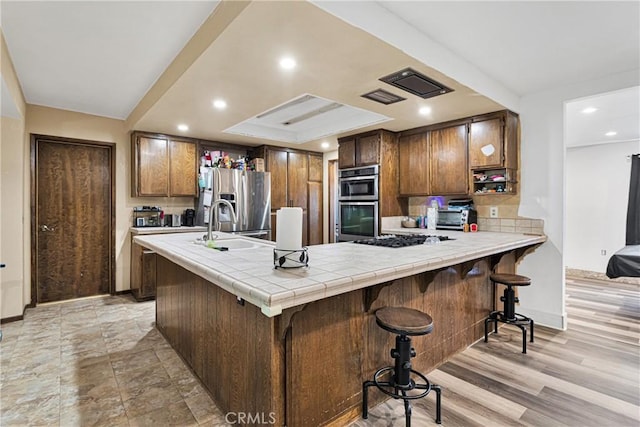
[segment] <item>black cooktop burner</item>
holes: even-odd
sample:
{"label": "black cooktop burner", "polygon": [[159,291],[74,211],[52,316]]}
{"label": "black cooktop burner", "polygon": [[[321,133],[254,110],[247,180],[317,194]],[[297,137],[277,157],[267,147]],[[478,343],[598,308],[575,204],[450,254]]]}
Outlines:
{"label": "black cooktop burner", "polygon": [[424,244],[425,240],[430,237],[437,237],[440,241],[455,240],[446,236],[424,235],[384,235],[375,238],[355,240],[353,242],[355,243],[376,246],[389,247],[396,248]]}

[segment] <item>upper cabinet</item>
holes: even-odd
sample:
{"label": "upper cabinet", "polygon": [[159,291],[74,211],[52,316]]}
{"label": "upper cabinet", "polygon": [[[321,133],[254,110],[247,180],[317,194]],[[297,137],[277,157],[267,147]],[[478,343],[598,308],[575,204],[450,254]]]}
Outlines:
{"label": "upper cabinet", "polygon": [[468,148],[467,143],[467,124],[458,125],[430,131],[430,184],[431,194],[440,195],[459,195],[468,193],[468,173],[467,152]]}
{"label": "upper cabinet", "polygon": [[380,151],[381,135],[379,131],[353,136],[339,139],[339,158],[338,162],[340,170],[341,169],[373,165],[380,163]]}
{"label": "upper cabinet", "polygon": [[469,135],[469,146],[470,178],[472,182],[471,192],[476,195],[493,194],[512,194],[516,192],[518,161],[517,151],[518,147],[518,126],[519,120],[517,115],[509,111],[502,111],[494,113],[472,118]]}
{"label": "upper cabinet", "polygon": [[195,142],[170,138],[157,135],[134,132],[132,136],[132,187],[131,191],[132,197],[181,197],[197,197],[197,146]]}
{"label": "upper cabinet", "polygon": [[283,207],[301,207],[303,211],[303,245],[321,244],[323,236],[322,221],[322,171],[323,157],[319,154],[299,150],[287,149],[269,146],[262,146],[254,149],[254,154],[265,159],[265,170],[271,174],[271,211],[272,240],[276,240],[276,211]]}
{"label": "upper cabinet", "polygon": [[514,113],[507,111],[497,113],[473,118],[470,125],[469,140],[469,161],[471,169],[495,168],[508,168],[513,169],[517,168],[517,156],[518,118]]}
{"label": "upper cabinet", "polygon": [[429,178],[430,172],[429,133],[425,131],[415,134],[401,136],[398,141],[399,151],[399,193],[403,196],[417,196],[430,194],[430,183]]}

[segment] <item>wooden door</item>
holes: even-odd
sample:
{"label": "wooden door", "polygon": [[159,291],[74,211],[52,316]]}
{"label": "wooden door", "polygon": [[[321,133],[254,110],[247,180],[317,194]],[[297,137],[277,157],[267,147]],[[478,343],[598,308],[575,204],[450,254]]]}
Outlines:
{"label": "wooden door", "polygon": [[315,155],[309,154],[309,171],[308,180],[310,181],[323,182],[323,155]]}
{"label": "wooden door", "polygon": [[32,282],[32,303],[41,303],[104,294],[115,291],[113,271],[114,261],[114,225],[115,211],[113,203],[113,191],[114,145],[33,135],[32,140],[32,181],[35,185],[31,188],[35,210],[32,219],[32,259],[34,263]]}
{"label": "wooden door", "polygon": [[[271,174],[271,209],[276,210],[282,207],[288,206],[287,189],[287,165],[288,153],[284,151],[268,149],[267,160],[266,170]],[[276,223],[272,221],[272,227]],[[275,240],[275,231],[273,234]]]}
{"label": "wooden door", "polygon": [[308,159],[307,154],[290,152],[288,156],[288,172],[287,177],[289,206],[300,207],[306,209],[308,200],[307,189],[308,175]]}
{"label": "wooden door", "polygon": [[328,163],[328,189],[329,193],[328,195],[329,229],[329,243],[336,243],[337,239],[337,201],[338,197],[337,180],[337,160],[330,160]]}
{"label": "wooden door", "polygon": [[308,182],[308,192],[309,196],[308,213],[308,233],[309,237],[308,242],[309,245],[323,244],[323,227],[322,196],[322,182]]}
{"label": "wooden door", "polygon": [[191,142],[171,140],[169,143],[169,181],[170,183],[169,196],[178,196],[197,197],[197,148],[195,143]]}
{"label": "wooden door", "polygon": [[399,193],[402,195],[425,195],[430,194],[429,177],[429,145],[428,132],[418,134],[399,137]]}
{"label": "wooden door", "polygon": [[368,136],[358,138],[356,150],[356,166],[361,166],[374,165],[379,163],[380,141],[380,134],[375,134]]}
{"label": "wooden door", "polygon": [[169,156],[167,140],[154,138],[143,137],[139,137],[136,143],[136,155],[135,164],[136,169],[138,186],[136,196],[161,196],[165,197],[169,195]]}
{"label": "wooden door", "polygon": [[339,160],[338,159],[339,169],[351,168],[355,167],[356,163],[356,142],[354,137],[350,139],[340,140],[339,143],[338,154]]}
{"label": "wooden door", "polygon": [[494,118],[496,119],[487,120],[471,123],[469,138],[469,156],[470,168],[503,167],[503,153],[504,127],[502,118]]}
{"label": "wooden door", "polygon": [[431,131],[430,135],[431,145],[431,193],[435,195],[452,195],[468,194],[468,181],[467,152],[467,137],[466,125],[462,124],[457,126]]}

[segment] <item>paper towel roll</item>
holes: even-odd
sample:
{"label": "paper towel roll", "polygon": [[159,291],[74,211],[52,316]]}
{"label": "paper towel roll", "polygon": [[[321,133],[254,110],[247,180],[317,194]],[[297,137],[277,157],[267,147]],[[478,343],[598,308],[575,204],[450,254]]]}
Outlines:
{"label": "paper towel roll", "polygon": [[278,210],[276,216],[276,249],[297,250],[302,249],[302,228],[303,210],[299,207],[286,207]]}
{"label": "paper towel roll", "polygon": [[427,211],[427,229],[431,230],[435,230],[437,225],[438,219],[438,209],[434,208],[428,208]]}

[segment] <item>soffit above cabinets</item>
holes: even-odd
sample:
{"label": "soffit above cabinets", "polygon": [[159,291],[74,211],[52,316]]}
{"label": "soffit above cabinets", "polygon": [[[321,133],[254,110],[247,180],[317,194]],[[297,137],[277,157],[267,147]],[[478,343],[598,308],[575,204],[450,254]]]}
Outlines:
{"label": "soffit above cabinets", "polygon": [[299,144],[348,131],[386,122],[393,119],[384,115],[309,94],[304,94],[259,114],[224,130],[225,133],[236,134],[277,141]]}

